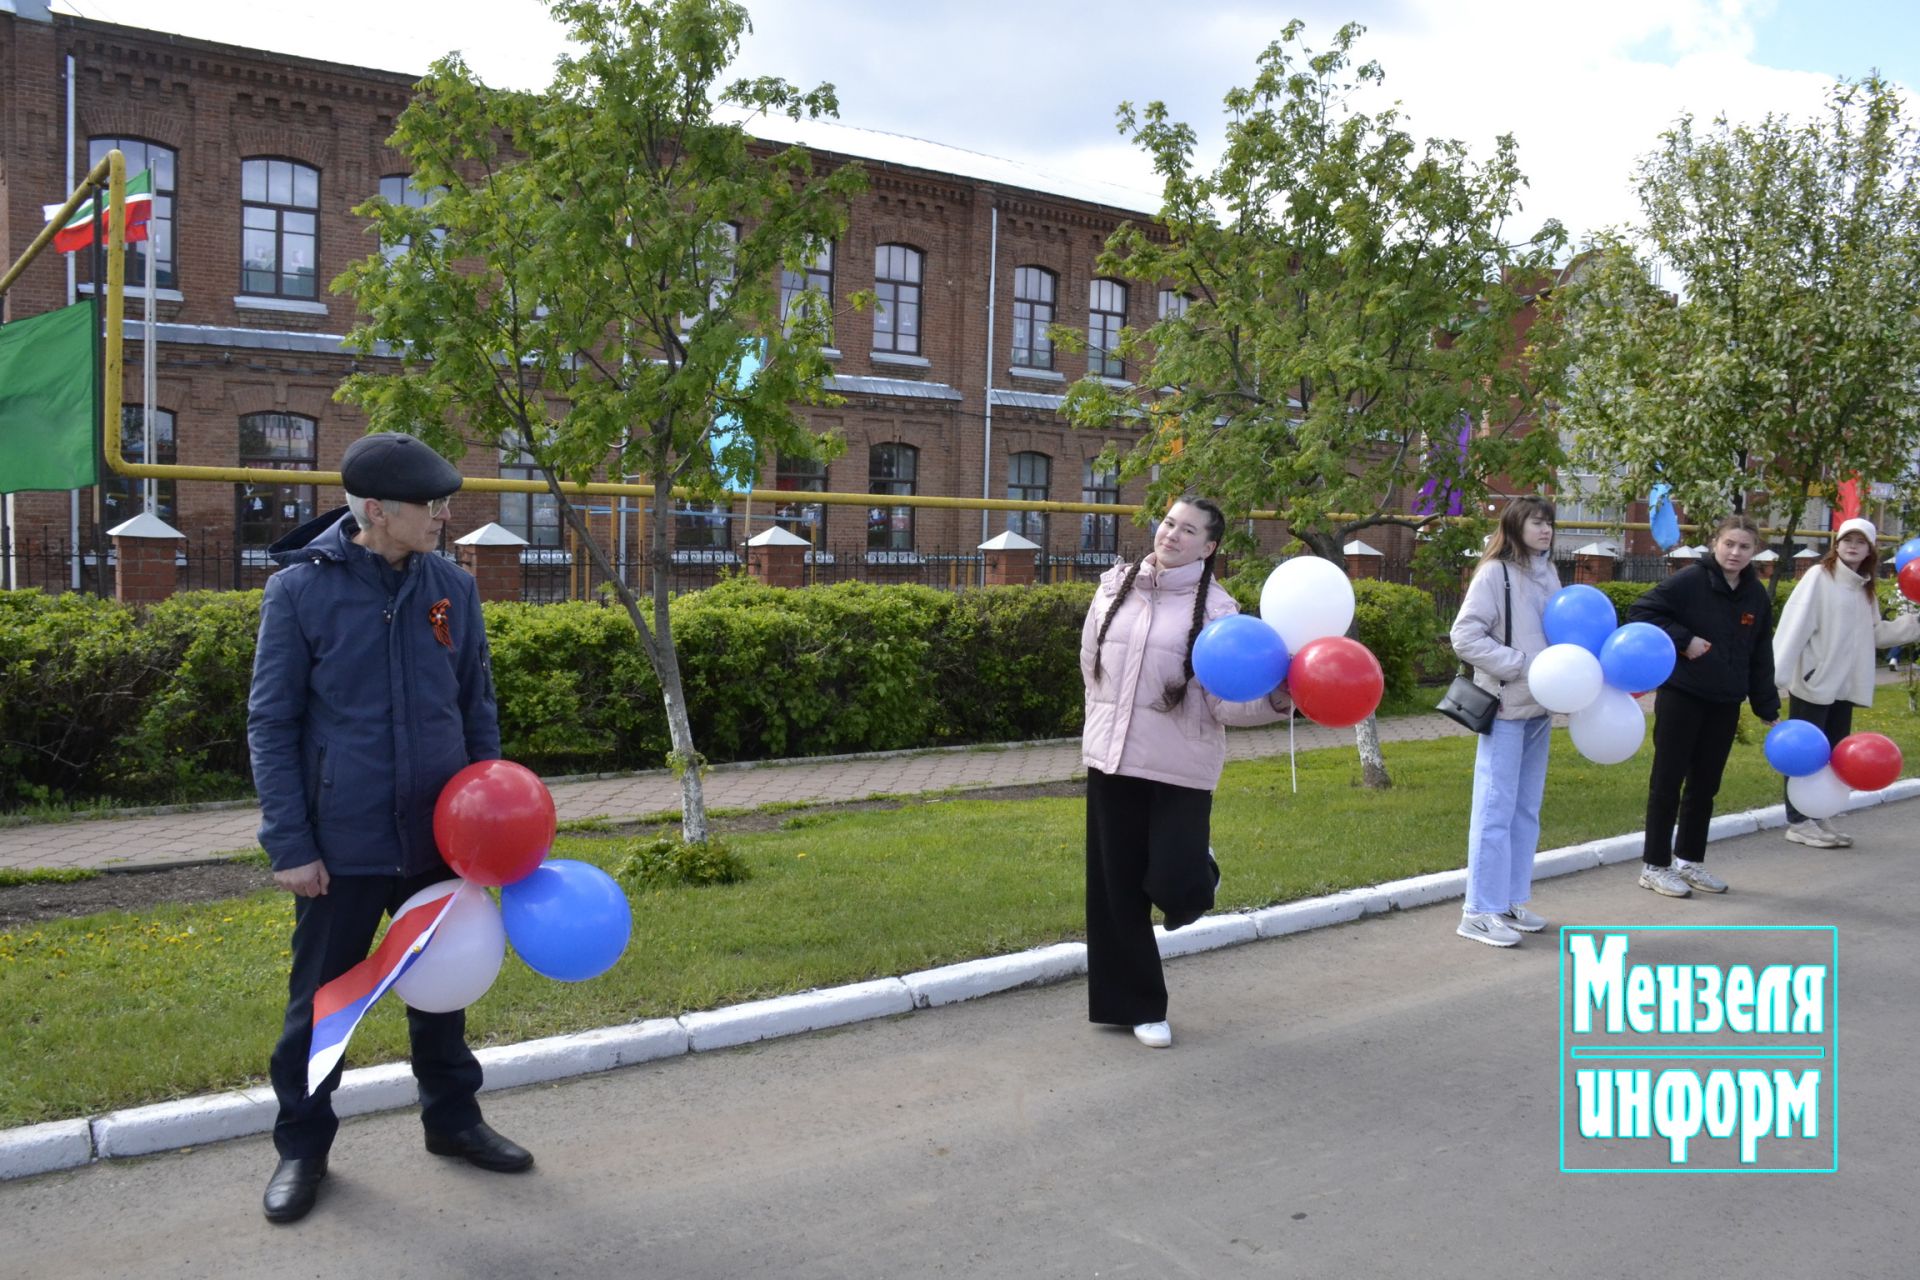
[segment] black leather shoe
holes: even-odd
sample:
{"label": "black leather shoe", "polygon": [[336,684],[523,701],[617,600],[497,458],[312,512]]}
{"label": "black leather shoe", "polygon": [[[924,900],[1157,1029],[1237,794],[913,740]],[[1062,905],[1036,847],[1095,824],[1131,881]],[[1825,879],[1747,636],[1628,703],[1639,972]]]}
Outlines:
{"label": "black leather shoe", "polygon": [[534,1164],[534,1157],[529,1151],[500,1135],[483,1121],[455,1134],[443,1135],[427,1132],[425,1139],[426,1150],[435,1155],[463,1158],[477,1167],[496,1172],[519,1172],[529,1169]]}
{"label": "black leather shoe", "polygon": [[327,1174],[327,1156],[281,1159],[267,1185],[263,1200],[263,1210],[266,1218],[273,1223],[290,1223],[305,1217],[316,1203],[318,1185]]}

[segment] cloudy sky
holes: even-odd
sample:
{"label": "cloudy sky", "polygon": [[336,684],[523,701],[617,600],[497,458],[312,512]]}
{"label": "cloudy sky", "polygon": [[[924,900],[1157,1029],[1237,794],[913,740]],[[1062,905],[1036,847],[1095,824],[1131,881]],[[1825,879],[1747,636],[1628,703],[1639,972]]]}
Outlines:
{"label": "cloudy sky", "polygon": [[[825,80],[838,87],[843,122],[1016,160],[1070,184],[1095,180],[1150,194],[1156,186],[1148,166],[1114,128],[1115,105],[1159,99],[1200,132],[1203,153],[1218,141],[1222,94],[1252,80],[1255,56],[1291,17],[1303,18],[1316,45],[1349,19],[1369,27],[1359,52],[1386,68],[1385,96],[1399,100],[1416,135],[1459,137],[1482,151],[1501,132],[1515,133],[1530,186],[1522,231],[1557,216],[1576,233],[1632,219],[1632,163],[1680,112],[1754,120],[1768,112],[1809,114],[1833,80],[1875,70],[1909,87],[1920,85],[1920,5],[1894,0],[1107,0],[1096,3],[1031,0],[747,0],[755,28],[736,67],[740,74],[778,75],[807,87]],[[59,11],[261,48],[412,73],[454,48],[490,83],[530,88],[545,85],[564,36],[537,0],[173,0],[54,0]]]}

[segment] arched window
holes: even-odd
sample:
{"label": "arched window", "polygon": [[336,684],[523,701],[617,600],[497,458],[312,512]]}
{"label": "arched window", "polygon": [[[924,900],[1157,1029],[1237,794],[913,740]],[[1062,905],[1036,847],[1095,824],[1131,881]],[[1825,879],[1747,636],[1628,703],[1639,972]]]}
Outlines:
{"label": "arched window", "polygon": [[[317,423],[312,418],[276,412],[248,414],[239,419],[239,466],[246,468],[312,472],[316,465]],[[242,483],[236,486],[236,526],[240,548],[263,549],[314,516],[315,487],[309,484]],[[260,560],[250,561],[258,568]]]}
{"label": "arched window", "polygon": [[1183,292],[1172,289],[1161,289],[1158,295],[1158,319],[1165,319],[1171,316],[1187,316],[1193,298]]}
{"label": "arched window", "polygon": [[920,251],[904,244],[883,244],[876,247],[875,267],[874,350],[905,355],[919,355],[921,346],[921,292],[924,256]]}
{"label": "arched window", "polygon": [[[826,507],[822,504],[775,500],[774,514],[781,528],[808,541],[816,553],[827,551],[825,536]],[[776,462],[774,488],[779,494],[827,491],[827,464],[821,461],[780,454]]]}
{"label": "arched window", "polygon": [[116,147],[123,153],[129,180],[145,170],[152,173],[152,208],[146,240],[127,245],[126,289],[130,294],[144,287],[147,253],[153,253],[157,288],[177,288],[175,241],[176,152],[170,147],[136,138],[104,137],[89,139],[89,165],[96,164]]}
{"label": "arched window", "polygon": [[825,242],[807,261],[803,269],[783,269],[781,277],[781,310],[783,325],[791,325],[795,307],[800,305],[807,291],[812,290],[819,294],[819,302],[810,304],[822,308],[822,315],[831,316],[834,297],[834,243]]}
{"label": "arched window", "polygon": [[1015,269],[1014,282],[1012,366],[1050,371],[1053,366],[1052,349],[1048,328],[1054,321],[1057,276],[1053,272],[1041,267],[1024,266]]}
{"label": "arched window", "polygon": [[1106,279],[1095,279],[1090,284],[1088,336],[1088,370],[1089,374],[1119,378],[1124,376],[1124,364],[1118,353],[1121,330],[1126,322],[1127,300],[1127,286],[1117,281]]}
{"label": "arched window", "polygon": [[[1021,452],[1010,456],[1006,498],[1011,501],[1045,502],[1049,498],[1051,457],[1037,452]],[[1043,547],[1047,545],[1047,520],[1043,512],[1008,512],[1007,529],[1031,540]]]}
{"label": "arched window", "polygon": [[[1088,553],[1117,553],[1117,515],[1102,515],[1089,513],[1081,516],[1080,551]],[[1118,504],[1119,486],[1116,470],[1101,467],[1096,459],[1088,459],[1084,466],[1081,502],[1086,503]]]}
{"label": "arched window", "polygon": [[[875,495],[912,496],[916,491],[918,450],[912,446],[898,443],[872,445],[869,455],[870,480],[869,491]],[[911,551],[914,545],[914,508],[906,505],[886,506],[869,507],[867,542],[868,550]]]}
{"label": "arched window", "polygon": [[275,158],[251,158],[242,160],[242,192],[243,226],[241,289],[244,294],[310,300],[317,297],[318,229],[317,225],[319,170],[295,161]]}

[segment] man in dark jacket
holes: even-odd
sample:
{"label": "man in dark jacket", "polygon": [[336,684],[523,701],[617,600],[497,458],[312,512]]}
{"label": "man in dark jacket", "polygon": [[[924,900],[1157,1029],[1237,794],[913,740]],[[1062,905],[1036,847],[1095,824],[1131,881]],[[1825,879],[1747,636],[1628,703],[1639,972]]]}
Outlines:
{"label": "man in dark jacket", "polygon": [[1629,606],[1628,620],[1656,625],[1675,643],[1677,661],[1671,676],[1656,693],[1653,753],[1640,885],[1668,897],[1689,897],[1692,892],[1725,893],[1728,884],[1703,866],[1714,801],[1737,730],[1743,701],[1767,725],[1779,718],[1780,698],[1774,682],[1770,597],[1751,564],[1761,544],[1759,528],[1749,516],[1733,515],[1719,522],[1707,558],[1660,583]]}
{"label": "man in dark jacket", "polygon": [[[381,920],[422,888],[452,877],[432,839],[432,811],[443,785],[466,764],[500,756],[498,724],[478,594],[472,577],[434,553],[461,475],[444,459],[414,437],[381,432],[353,442],[341,463],[348,504],[295,530],[269,549],[281,569],[266,583],[249,706],[249,749],[262,811],[261,839],[278,885],[296,895],[288,1005],[269,1070],[280,1108],[273,1136],[280,1159],[263,1199],[269,1221],[294,1222],[312,1209],[337,1125],[331,1102],[340,1066],[310,1095],[306,1086],[315,992],[365,958]],[[475,1098],[483,1072],[464,1041],[464,1012],[429,1014],[408,1008],[410,1046],[429,1151],[506,1173],[530,1168],[532,1156],[485,1125]]]}

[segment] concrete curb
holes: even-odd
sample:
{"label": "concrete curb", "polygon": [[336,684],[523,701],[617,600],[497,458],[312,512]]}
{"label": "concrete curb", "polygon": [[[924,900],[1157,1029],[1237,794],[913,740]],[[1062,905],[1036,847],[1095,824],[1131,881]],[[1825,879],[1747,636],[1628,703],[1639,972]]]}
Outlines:
{"label": "concrete curb", "polygon": [[[916,1011],[1079,976],[1087,969],[1084,943],[1058,943],[1007,956],[989,957],[910,974],[688,1014],[480,1050],[487,1093]],[[269,1132],[276,1116],[272,1091],[260,1087],[0,1131],[0,1181],[75,1168],[99,1159],[130,1157]],[[1429,905],[1464,896],[1466,871],[1454,869],[1247,912],[1213,914],[1171,933],[1155,926],[1161,956],[1170,958],[1349,923],[1365,916]],[[395,1063],[347,1071],[335,1096],[336,1111],[343,1117],[413,1106],[417,1096],[408,1064]],[[1534,878],[1543,879],[1638,859],[1643,835],[1634,833],[1538,853]],[[1708,837],[1715,842],[1785,825],[1783,805],[1716,817]],[[1920,777],[1872,793],[1854,793],[1855,810],[1920,797]]]}

